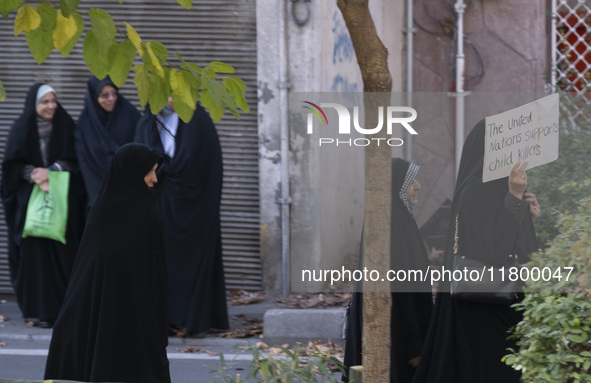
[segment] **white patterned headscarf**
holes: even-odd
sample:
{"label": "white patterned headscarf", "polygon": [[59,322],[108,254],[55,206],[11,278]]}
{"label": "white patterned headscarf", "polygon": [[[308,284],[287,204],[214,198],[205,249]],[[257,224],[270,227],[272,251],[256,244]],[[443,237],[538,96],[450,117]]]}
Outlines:
{"label": "white patterned headscarf", "polygon": [[407,208],[410,214],[414,217],[413,213],[413,209],[414,205],[411,202],[406,192],[413,182],[420,168],[421,167],[413,163],[410,163],[405,177],[403,185],[399,192],[399,197],[404,204]]}

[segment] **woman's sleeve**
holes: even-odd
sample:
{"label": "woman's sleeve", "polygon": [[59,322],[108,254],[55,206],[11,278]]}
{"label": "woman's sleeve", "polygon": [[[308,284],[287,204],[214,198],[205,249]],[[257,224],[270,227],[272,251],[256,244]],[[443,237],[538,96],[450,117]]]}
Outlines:
{"label": "woman's sleeve", "polygon": [[471,187],[460,207],[461,224],[459,229],[460,245],[460,253],[464,252],[467,257],[481,260],[492,265],[504,265],[513,254],[519,228],[525,214],[525,204],[511,195],[501,196],[490,187],[485,184],[481,184]]}
{"label": "woman's sleeve", "polygon": [[69,171],[73,168],[72,167],[68,161],[64,160],[59,160],[54,163],[48,167],[48,170],[53,171]]}
{"label": "woman's sleeve", "polygon": [[32,178],[31,180],[31,175],[35,167],[34,166],[29,164],[30,165],[25,165],[22,169],[21,173],[24,180],[28,182],[33,183]]}

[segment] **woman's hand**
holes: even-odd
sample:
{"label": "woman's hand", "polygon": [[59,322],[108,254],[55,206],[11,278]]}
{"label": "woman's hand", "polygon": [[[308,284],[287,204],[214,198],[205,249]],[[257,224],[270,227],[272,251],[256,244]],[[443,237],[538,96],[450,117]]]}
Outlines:
{"label": "woman's hand", "polygon": [[40,189],[43,191],[48,192],[49,190],[49,183],[50,182],[46,181],[39,184]]}
{"label": "woman's hand", "polygon": [[413,358],[408,361],[409,365],[414,368],[418,367],[420,360],[420,356],[418,356]]}
{"label": "woman's hand", "polygon": [[539,203],[535,195],[535,194],[527,192],[526,194],[525,192],[525,201],[529,203],[529,211],[533,221],[534,221],[540,216],[541,210]]}
{"label": "woman's hand", "polygon": [[509,192],[517,198],[521,200],[526,189],[527,185],[527,175],[525,169],[528,163],[526,162],[517,162],[512,169],[510,173],[508,181],[509,185]]}
{"label": "woman's hand", "polygon": [[47,169],[39,167],[33,170],[31,174],[31,178],[33,182],[34,182],[40,186],[41,190],[46,191],[50,190],[49,189],[49,180],[48,173]]}

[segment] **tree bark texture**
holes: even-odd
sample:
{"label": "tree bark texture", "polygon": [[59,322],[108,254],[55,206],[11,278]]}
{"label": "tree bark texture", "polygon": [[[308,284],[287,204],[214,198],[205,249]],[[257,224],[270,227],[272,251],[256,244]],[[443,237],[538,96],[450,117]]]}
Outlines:
{"label": "tree bark texture", "polygon": [[[375,127],[377,123],[377,114],[378,106],[389,105],[389,95],[392,85],[392,78],[389,72],[387,60],[388,52],[378,36],[368,5],[368,0],[337,0],[337,5],[341,12],[350,35],[362,76],[364,86],[365,122],[367,127]],[[391,148],[387,145],[371,145],[366,147],[365,162],[365,213],[363,247],[363,266],[370,270],[380,270],[380,276],[385,277],[384,270],[389,268],[390,250],[391,180]],[[391,295],[387,284],[379,283],[364,283],[363,306],[363,326],[362,345],[363,383],[382,383],[390,381],[390,351],[391,347],[390,322]],[[388,139],[385,128],[370,137]],[[381,95],[372,92],[386,92]]]}
{"label": "tree bark texture", "polygon": [[387,49],[380,40],[368,6],[369,0],[337,0],[337,5],[342,14],[350,35],[354,49],[361,72],[365,92],[390,92],[392,87],[392,78],[389,72],[387,60],[388,53]]}

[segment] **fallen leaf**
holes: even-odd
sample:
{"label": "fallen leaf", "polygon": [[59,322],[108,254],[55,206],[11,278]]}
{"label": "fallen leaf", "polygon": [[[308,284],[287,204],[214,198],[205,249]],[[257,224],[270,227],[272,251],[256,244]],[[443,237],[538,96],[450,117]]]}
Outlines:
{"label": "fallen leaf", "polygon": [[181,353],[194,353],[201,352],[201,349],[193,346],[187,346],[186,349],[181,351]]}
{"label": "fallen leaf", "polygon": [[269,347],[266,343],[262,342],[257,342],[255,345],[258,350],[264,350],[269,348]]}

